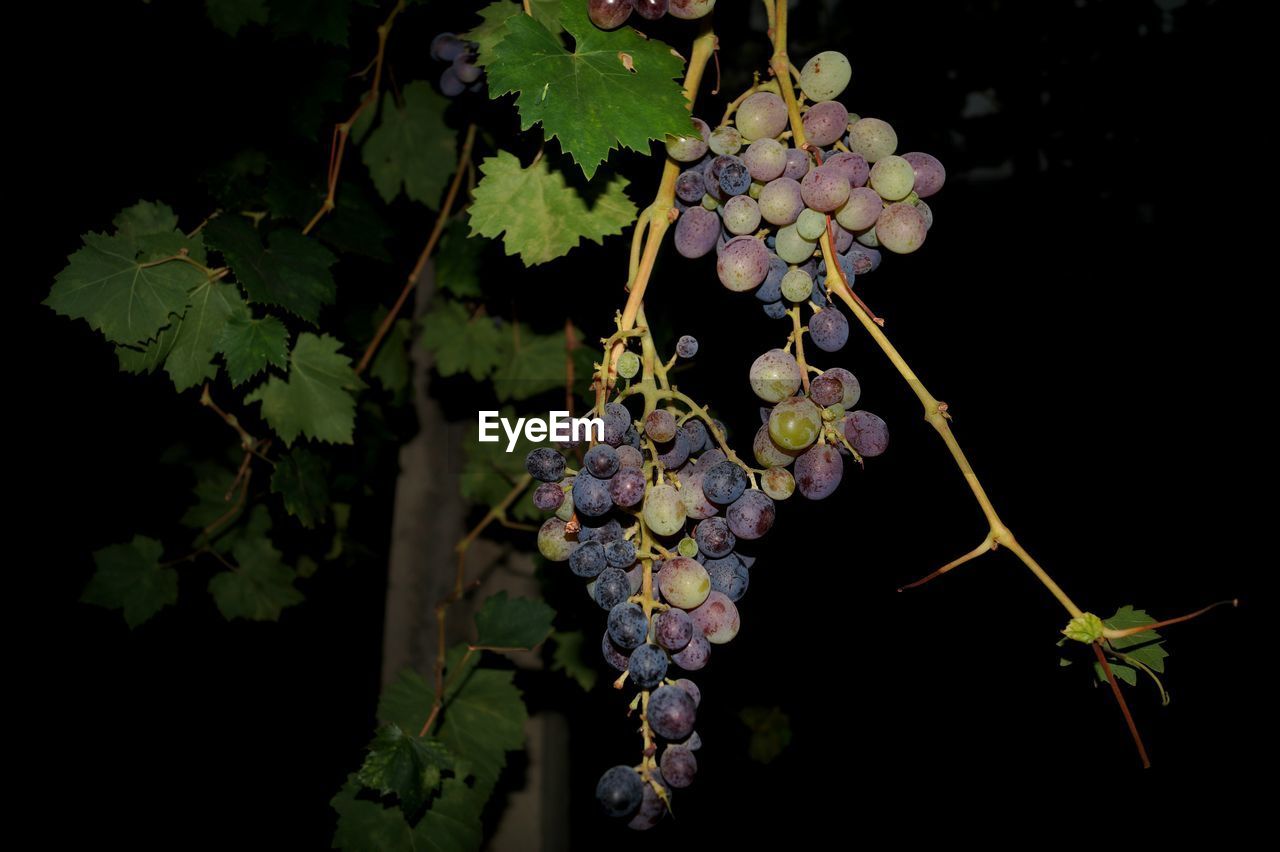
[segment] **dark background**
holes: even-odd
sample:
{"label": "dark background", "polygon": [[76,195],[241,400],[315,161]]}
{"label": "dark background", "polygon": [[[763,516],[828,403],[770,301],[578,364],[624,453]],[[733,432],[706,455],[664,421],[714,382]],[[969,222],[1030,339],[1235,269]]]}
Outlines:
{"label": "dark background", "polygon": [[[1127,693],[1155,764],[1143,772],[1111,694],[1089,686],[1085,668],[1056,665],[1063,610],[1012,556],[996,553],[912,594],[893,589],[974,546],[986,531],[970,493],[906,387],[869,340],[857,332],[837,360],[861,378],[864,404],[890,421],[892,446],[822,504],[785,503],[742,604],[743,634],[702,673],[700,776],[661,831],[665,848],[778,840],[851,844],[873,830],[901,839],[1094,836],[1138,843],[1157,827],[1238,826],[1253,815],[1245,772],[1261,759],[1263,709],[1246,679],[1265,678],[1249,628],[1261,616],[1255,577],[1275,563],[1259,557],[1268,463],[1256,283],[1233,272],[1257,209],[1243,140],[1230,132],[1231,98],[1243,94],[1222,4],[1056,2],[808,5],[793,18],[793,57],[835,47],[853,58],[850,110],[891,120],[905,149],[935,152],[950,170],[926,247],[857,283],[927,387],[951,405],[956,432],[1008,526],[1083,608],[1105,615],[1130,602],[1166,618],[1233,595],[1244,605],[1168,631],[1168,708],[1145,682]],[[22,302],[9,449],[23,469],[11,539],[17,702],[31,715],[9,734],[32,750],[12,768],[35,806],[54,813],[53,837],[154,845],[328,846],[334,816],[327,803],[368,742],[377,692],[393,461],[374,485],[386,506],[368,513],[369,558],[305,582],[307,601],[274,624],[224,623],[196,579],[184,582],[181,604],[131,633],[118,615],[77,603],[97,547],[173,525],[191,483],[160,456],[173,441],[225,441],[224,427],[163,379],[122,376],[99,337],[38,305],[78,238],[139,198],[167,199],[192,224],[211,208],[201,182],[211,165],[261,139],[323,172],[323,151],[282,130],[281,103],[323,62],[367,62],[372,18],[354,24],[351,55],[255,35],[236,43],[210,29],[198,4],[109,3],[34,11],[19,31],[44,39],[38,64],[26,65],[10,120],[9,201]],[[650,311],[701,340],[703,353],[679,384],[714,407],[744,442],[756,427],[745,367],[786,335],[750,298],[725,292],[710,267],[665,253],[650,290]],[[628,847],[642,840],[597,816],[591,790],[602,767],[634,760],[635,742],[619,696],[602,685],[586,696],[558,675],[520,675],[532,708],[559,708],[572,721],[572,829],[576,849]],[[571,316],[591,336],[602,335],[622,298],[625,240],[616,238],[526,277],[509,300],[536,317]],[[749,762],[738,710],[749,704],[782,706],[794,735],[784,756],[768,767]],[[724,92],[734,94],[765,57],[764,41],[721,0]],[[399,85],[421,72],[431,32],[467,27],[467,15],[420,13],[390,54]],[[547,593],[565,625],[597,634],[603,619],[562,576],[550,572]],[[411,226],[376,282],[390,300],[421,239]],[[644,204],[655,186],[653,165],[614,157]],[[964,109],[970,92],[989,92],[997,110],[971,118]],[[657,35],[685,45],[693,28],[671,21]],[[349,110],[351,93],[319,115],[327,123]]]}

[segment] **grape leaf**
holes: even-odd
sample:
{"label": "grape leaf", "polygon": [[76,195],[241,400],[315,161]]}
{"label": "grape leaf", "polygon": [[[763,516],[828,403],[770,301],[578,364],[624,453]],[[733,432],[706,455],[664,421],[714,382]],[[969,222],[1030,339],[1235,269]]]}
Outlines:
{"label": "grape leaf", "polygon": [[174,345],[181,322],[181,316],[171,315],[172,323],[158,332],[156,337],[146,342],[141,348],[133,346],[116,346],[116,353],[120,370],[136,374],[152,373],[161,367]]}
{"label": "grape leaf", "polygon": [[500,591],[486,599],[482,607],[475,615],[477,630],[477,645],[493,649],[531,649],[542,643],[551,632],[551,623],[556,611],[541,601],[523,597],[509,598],[506,591]]}
{"label": "grape leaf", "polygon": [[407,348],[412,322],[406,319],[401,319],[394,322],[370,366],[370,375],[381,383],[384,388],[397,394],[407,388],[410,376],[410,369]]}
{"label": "grape leaf", "polygon": [[237,563],[237,568],[220,572],[210,579],[208,587],[220,612],[228,620],[239,618],[260,621],[277,621],[283,609],[301,602],[304,596],[293,586],[295,572],[281,562],[281,555],[265,535],[239,538],[232,547],[231,552]]}
{"label": "grape leaf", "polygon": [[577,0],[562,0],[559,12],[560,22],[576,43],[573,52],[566,50],[560,37],[528,16],[513,16],[505,22],[506,35],[488,52],[486,68],[491,98],[516,92],[522,131],[541,121],[546,135],[558,138],[563,151],[571,156],[589,179],[616,146],[647,153],[650,140],[688,132],[689,120],[682,88],[675,80],[682,72],[683,62],[666,44],[648,39],[629,27],[609,32],[599,30],[588,20],[586,4]]}
{"label": "grape leaf", "polygon": [[171,314],[181,314],[186,308],[188,291],[206,279],[202,270],[178,259],[145,267],[138,259],[141,249],[135,240],[122,234],[110,235],[91,233],[83,236],[84,246],[69,256],[67,266],[58,276],[44,304],[69,319],[84,319],[112,343],[139,344],[156,336],[161,328],[169,324]]}
{"label": "grape leaf", "polygon": [[581,631],[553,631],[551,636],[554,646],[551,667],[552,671],[562,671],[577,683],[585,691],[590,692],[595,686],[598,676],[597,670],[593,664],[587,662],[584,654],[585,638]]}
{"label": "grape leaf", "polygon": [[[1165,640],[1157,631],[1151,630],[1107,642],[1114,648],[1156,672],[1164,673],[1164,659],[1169,656],[1163,645]],[[1109,618],[1103,620],[1106,627],[1119,630],[1151,624],[1157,621],[1144,610],[1138,610],[1130,605],[1125,605]],[[1139,673],[1137,667],[1127,664],[1122,660],[1111,659],[1108,663],[1116,677],[1132,685],[1136,685]],[[1101,682],[1106,683],[1107,679],[1102,666],[1095,659],[1094,664],[1095,673]]]}
{"label": "grape leaf", "polygon": [[462,304],[452,301],[437,301],[423,318],[420,342],[435,355],[435,367],[442,376],[449,376],[466,371],[476,382],[486,379],[498,365],[508,347],[506,334],[499,328],[494,319],[486,316],[470,317]]}
{"label": "grape leaf", "polygon": [[[187,509],[180,522],[185,526],[197,529],[202,529],[210,525],[227,513],[236,505],[234,497],[227,498],[236,480],[236,469],[219,463],[206,461],[194,465],[196,480],[194,491],[195,503]],[[228,523],[239,517],[243,510],[243,505],[228,519]]]}
{"label": "grape leaf", "polygon": [[489,792],[473,790],[457,778],[446,779],[441,786],[441,792],[416,826],[411,827],[399,808],[384,807],[378,802],[358,797],[360,785],[353,774],[331,804],[339,816],[333,847],[348,852],[473,852],[480,847],[482,838],[480,816]]}
{"label": "grape leaf", "polygon": [[329,269],[337,258],[324,246],[294,230],[276,229],[268,236],[269,248],[264,247],[253,227],[242,218],[222,216],[209,221],[204,231],[211,246],[220,251],[246,291],[250,302],[278,306],[315,325],[320,309],[335,300],[336,288]]}
{"label": "grape leaf", "polygon": [[522,324],[517,333],[507,337],[508,350],[492,374],[492,380],[497,398],[502,401],[526,399],[551,390],[564,387],[567,379],[566,360],[567,352],[564,331],[558,331],[548,334],[535,334]]}
{"label": "grape leaf", "polygon": [[739,718],[752,731],[747,752],[752,760],[761,763],[768,764],[780,756],[790,742],[792,734],[789,717],[778,707],[753,706],[745,708],[739,713]]}
{"label": "grape leaf", "polygon": [[635,220],[637,209],[624,192],[628,181],[615,175],[591,186],[594,196],[590,205],[576,189],[569,186],[561,173],[551,170],[544,157],[527,168],[522,168],[517,157],[502,150],[497,156],[485,159],[480,166],[483,176],[474,193],[474,200],[469,210],[471,234],[495,238],[502,236],[506,254],[519,255],[526,266],[533,266],[563,256],[578,245],[583,237],[600,244],[605,236],[619,234]]}
{"label": "grape leaf", "polygon": [[128,627],[134,628],[146,621],[167,605],[176,604],[178,589],[177,572],[171,567],[164,567],[159,563],[163,548],[160,542],[143,536],[135,536],[130,543],[112,545],[94,552],[96,571],[83,592],[81,601],[111,609],[121,609]]}
{"label": "grape leaf", "polygon": [[288,359],[288,332],[283,323],[275,317],[256,318],[242,302],[228,317],[216,343],[217,350],[223,354],[229,378],[234,386],[239,386],[267,368],[268,364],[282,368],[286,367]]}
{"label": "grape leaf", "polygon": [[377,790],[383,796],[395,794],[400,800],[402,809],[406,817],[412,818],[426,803],[430,794],[441,785],[441,770],[453,768],[453,759],[445,746],[433,737],[419,737],[410,735],[393,723],[384,726],[378,730],[363,764],[356,777],[366,787]]}
{"label": "grape leaf", "polygon": [[266,0],[206,0],[206,11],[214,27],[232,36],[236,35],[241,28],[249,24],[267,24],[268,12]]}
{"label": "grape leaf", "polygon": [[[483,67],[488,63],[492,50],[507,34],[506,23],[514,15],[525,13],[520,3],[514,4],[505,0],[497,0],[476,12],[483,20],[460,38],[476,44],[477,64]],[[558,35],[564,30],[560,22],[560,0],[531,0],[530,7],[533,18],[544,26],[551,33]]]}
{"label": "grape leaf", "polygon": [[456,139],[453,131],[444,123],[443,114],[448,101],[434,91],[429,83],[420,81],[407,84],[401,94],[403,105],[398,105],[390,92],[384,96],[379,126],[363,141],[362,158],[380,195],[389,203],[400,193],[402,187],[409,198],[434,209],[438,206],[441,194],[449,180],[455,156]]}
{"label": "grape leaf", "polygon": [[284,505],[289,514],[295,516],[304,527],[312,528],[324,520],[329,502],[328,473],[328,464],[322,457],[303,447],[296,447],[277,462],[271,481],[271,492],[282,495]]}
{"label": "grape leaf", "polygon": [[112,220],[117,234],[135,242],[144,237],[173,234],[178,228],[178,216],[166,203],[140,201],[122,211]]}
{"label": "grape leaf", "polygon": [[340,342],[330,336],[302,333],[289,356],[290,366],[287,380],[274,376],[244,398],[246,403],[262,402],[262,415],[289,447],[300,434],[317,441],[352,444],[355,414],[355,400],[350,391],[364,387],[346,356],[339,353]]}
{"label": "grape leaf", "polygon": [[439,288],[460,298],[478,298],[482,295],[478,271],[481,257],[487,244],[486,240],[469,237],[467,226],[461,218],[452,220],[445,231],[436,258],[436,281]]}
{"label": "grape leaf", "polygon": [[242,299],[234,284],[207,279],[190,293],[186,311],[176,328],[171,349],[165,360],[165,369],[179,392],[215,377],[218,369],[212,358],[218,350],[218,342],[229,318],[237,312],[246,310]]}

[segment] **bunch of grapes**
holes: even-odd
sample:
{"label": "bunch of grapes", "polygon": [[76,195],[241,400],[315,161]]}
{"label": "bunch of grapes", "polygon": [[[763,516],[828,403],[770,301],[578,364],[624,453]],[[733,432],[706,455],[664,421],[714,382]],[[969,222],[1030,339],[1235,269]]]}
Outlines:
{"label": "bunch of grapes", "polygon": [[588,17],[598,27],[608,30],[617,28],[627,21],[633,11],[646,20],[655,21],[670,13],[673,17],[690,20],[704,17],[713,10],[716,0],[588,0]]}
{"label": "bunch of grapes", "polygon": [[457,97],[465,91],[482,91],[484,87],[482,79],[483,69],[474,63],[477,57],[475,43],[462,40],[455,33],[443,32],[434,37],[430,45],[430,54],[433,60],[450,63],[441,74],[439,82],[440,92],[450,98]]}
{"label": "bunch of grapes", "polygon": [[[828,50],[811,58],[800,72],[802,124],[808,141],[803,149],[790,146],[788,107],[772,82],[759,87],[738,105],[735,119],[712,130],[702,119],[692,119],[696,133],[667,140],[667,153],[673,160],[690,165],[678,175],[675,190],[681,214],[673,237],[678,253],[693,259],[717,250],[717,272],[724,287],[739,292],[754,290],[769,317],[785,317],[788,305],[810,303],[816,313],[809,329],[816,345],[827,352],[841,349],[847,336],[848,321],[830,305],[828,275],[851,286],[856,276],[874,271],[881,262],[880,248],[904,255],[922,246],[934,216],[924,199],[937,193],[945,181],[945,169],[935,157],[919,151],[895,155],[899,143],[893,127],[881,119],[853,115],[835,99],[848,85],[852,70],[845,55]],[[828,270],[818,245],[823,234],[829,234],[840,270]]]}

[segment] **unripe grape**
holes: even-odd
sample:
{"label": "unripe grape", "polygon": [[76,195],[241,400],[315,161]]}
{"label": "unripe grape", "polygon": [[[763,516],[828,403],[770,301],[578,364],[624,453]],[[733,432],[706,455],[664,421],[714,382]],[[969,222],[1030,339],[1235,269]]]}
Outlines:
{"label": "unripe grape", "polygon": [[643,512],[644,521],[656,534],[664,536],[673,535],[683,528],[686,515],[678,491],[672,486],[666,483],[651,488],[645,497]]}
{"label": "unripe grape", "polygon": [[816,102],[829,101],[839,96],[849,84],[851,77],[851,65],[847,57],[836,51],[824,51],[810,58],[801,69],[800,76],[801,88],[809,99]]}
{"label": "unripe grape", "polygon": [[911,193],[915,178],[915,173],[910,163],[902,157],[892,155],[882,158],[874,164],[870,172],[870,185],[885,201],[898,201],[904,199]]}
{"label": "unripe grape", "polygon": [[658,573],[658,584],[664,600],[672,606],[686,610],[694,609],[705,601],[711,590],[710,579],[704,566],[692,559],[679,556],[666,562]]}
{"label": "unripe grape", "polygon": [[853,124],[849,131],[849,139],[848,146],[852,152],[860,154],[870,163],[874,163],[880,159],[894,154],[898,143],[896,133],[890,124],[882,120],[873,118],[862,118]]}
{"label": "unripe grape", "polygon": [[773,349],[762,354],[753,363],[749,372],[749,378],[752,389],[760,398],[768,402],[775,403],[793,395],[800,388],[802,379],[800,368],[793,355],[781,349]]}
{"label": "unripe grape", "polygon": [[822,424],[821,410],[810,400],[804,397],[791,397],[780,402],[776,405],[770,415],[768,427],[770,436],[775,443],[784,450],[796,451],[805,449],[815,441],[821,432]]}

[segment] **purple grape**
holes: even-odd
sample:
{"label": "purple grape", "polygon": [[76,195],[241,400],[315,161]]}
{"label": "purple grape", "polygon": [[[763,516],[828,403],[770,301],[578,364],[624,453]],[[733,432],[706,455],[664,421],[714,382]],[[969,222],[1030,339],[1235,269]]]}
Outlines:
{"label": "purple grape", "polygon": [[579,514],[588,517],[598,517],[607,513],[613,506],[607,481],[595,477],[584,471],[574,478],[572,489],[574,505]]}
{"label": "purple grape", "polygon": [[787,315],[788,306],[783,301],[779,300],[774,302],[767,303],[762,307],[766,316],[772,319],[781,319]]}
{"label": "purple grape", "polygon": [[803,117],[803,127],[809,142],[820,147],[831,145],[843,136],[847,129],[849,116],[847,110],[840,102],[832,100],[817,103],[810,107]]}
{"label": "purple grape", "polygon": [[756,201],[763,219],[773,225],[782,226],[793,224],[804,208],[805,204],[801,191],[801,183],[789,177],[785,176],[769,182],[763,188]]}
{"label": "purple grape", "polygon": [[476,82],[484,71],[474,63],[474,56],[469,53],[462,53],[453,60],[451,67],[458,79],[464,83],[468,84]]}
{"label": "purple grape", "polygon": [[657,20],[663,17],[667,13],[669,5],[669,0],[633,0],[633,5],[637,14],[647,20]]}
{"label": "purple grape", "polygon": [[564,457],[555,449],[543,447],[533,450],[526,456],[525,465],[526,470],[534,479],[549,483],[558,481],[563,478],[565,463]]}
{"label": "purple grape", "polygon": [[587,451],[583,460],[583,469],[595,477],[601,479],[608,479],[616,473],[619,467],[619,462],[616,450],[608,444],[597,444]]}
{"label": "purple grape", "polygon": [[667,812],[667,805],[660,796],[656,793],[652,784],[646,782],[643,786],[643,797],[638,811],[627,824],[628,828],[639,831],[647,830],[656,826]]}
{"label": "purple grape", "polygon": [[670,651],[679,651],[688,645],[693,635],[693,627],[692,622],[687,613],[682,610],[673,608],[654,616],[655,637],[658,644]]}
{"label": "purple grape", "polygon": [[849,413],[844,423],[844,435],[855,451],[864,457],[873,457],[881,455],[887,448],[889,436],[885,421],[871,412],[860,410]]}
{"label": "purple grape", "polygon": [[632,424],[630,412],[620,403],[612,402],[605,405],[602,417],[604,424],[604,436],[606,443],[616,447],[622,443],[625,433]]}
{"label": "purple grape", "polygon": [[602,635],[601,648],[602,656],[608,664],[619,672],[626,671],[628,662],[628,656],[618,649],[613,643],[607,631]]}
{"label": "purple grape", "polygon": [[559,508],[563,502],[564,496],[563,488],[558,483],[550,482],[544,482],[538,486],[533,495],[533,502],[536,507],[545,511],[552,511]]}
{"label": "purple grape", "polygon": [[[680,678],[675,681],[676,685],[688,692],[693,699],[695,708],[700,706],[701,696],[700,688],[692,680],[685,678]],[[697,748],[692,745],[691,748]]]}
{"label": "purple grape", "polygon": [[762,537],[771,527],[776,516],[776,508],[772,499],[761,491],[753,489],[747,491],[726,509],[726,519],[730,528],[739,539],[753,540]]}
{"label": "purple grape", "polygon": [[[736,539],[723,518],[714,517],[702,521],[695,527],[694,536],[698,545],[700,552],[710,557],[722,557],[730,553],[736,544]],[[704,494],[706,489],[706,480],[704,480]],[[731,465],[740,472],[736,465]],[[743,477],[745,486],[745,473]]]}
{"label": "purple grape", "polygon": [[843,314],[834,308],[828,308],[818,312],[810,319],[808,324],[809,334],[814,344],[824,352],[835,352],[843,348],[849,338],[849,322]]}
{"label": "purple grape", "polygon": [[588,0],[588,15],[591,21],[599,28],[609,30],[619,27],[627,20],[633,9],[633,0]]}
{"label": "purple grape", "polygon": [[439,86],[441,93],[450,98],[460,96],[465,90],[466,84],[461,81],[452,67],[448,67],[442,73],[439,82]]}
{"label": "purple grape", "polygon": [[659,762],[660,769],[664,779],[671,787],[679,789],[689,787],[693,782],[697,769],[697,759],[689,748],[679,745],[671,745],[664,749]]}
{"label": "purple grape", "polygon": [[597,541],[590,541],[579,545],[570,555],[568,560],[570,569],[575,575],[585,578],[596,578],[606,566],[605,547]]}
{"label": "purple grape", "polygon": [[708,438],[708,433],[706,428],[702,421],[697,419],[688,419],[681,427],[684,432],[690,448],[690,452],[697,452],[702,450],[706,445]]}
{"label": "purple grape", "polygon": [[824,158],[823,165],[836,171],[845,177],[852,187],[861,187],[865,185],[869,176],[869,166],[863,156],[851,152],[837,151]]}
{"label": "purple grape", "polygon": [[813,379],[810,384],[810,397],[815,403],[824,408],[841,402],[843,397],[843,388],[838,377],[827,371]]}
{"label": "purple grape", "polygon": [[751,143],[742,155],[742,159],[753,179],[766,183],[783,175],[787,165],[787,149],[777,140],[770,138],[761,138]]}
{"label": "purple grape", "polygon": [[642,689],[650,689],[659,684],[666,675],[669,663],[668,653],[653,645],[643,644],[633,650],[629,658],[628,669],[630,680],[638,687]]}
{"label": "purple grape", "polygon": [[900,155],[912,165],[915,175],[914,190],[919,198],[929,197],[937,193],[942,187],[945,181],[946,174],[942,163],[935,157],[929,154],[921,152],[911,152]]}
{"label": "purple grape", "polygon": [[854,244],[846,254],[856,275],[863,275],[874,271],[880,265],[881,253],[876,249]]}
{"label": "purple grape", "polygon": [[669,447],[659,454],[658,461],[668,470],[673,470],[682,466],[688,459],[690,452],[688,441],[683,431],[677,430]]}
{"label": "purple grape", "polygon": [[692,358],[697,354],[699,346],[697,339],[690,335],[683,335],[678,340],[675,348],[678,356],[687,359]]}
{"label": "purple grape", "polygon": [[693,637],[686,647],[672,655],[672,660],[685,671],[694,671],[702,669],[709,660],[711,650],[710,645],[705,636],[695,631]]}
{"label": "purple grape", "polygon": [[849,371],[840,367],[836,367],[825,370],[822,376],[835,378],[839,381],[843,396],[838,402],[847,410],[851,409],[860,398],[860,384],[857,378]]}
{"label": "purple grape", "polygon": [[704,565],[710,577],[712,589],[723,594],[731,600],[736,602],[744,595],[747,589],[749,580],[749,573],[736,554],[731,553],[726,556],[716,559],[708,559]]}
{"label": "purple grape", "polygon": [[809,207],[820,212],[829,213],[844,205],[849,196],[850,188],[849,182],[839,170],[824,165],[817,168],[807,174],[801,183],[801,194],[803,202]]}
{"label": "purple grape", "polygon": [[657,736],[669,741],[679,741],[689,736],[693,731],[696,721],[696,704],[691,694],[682,687],[674,685],[664,685],[653,691],[650,696],[646,713],[646,719],[651,729]]}
{"label": "purple grape", "polygon": [[617,605],[625,601],[632,595],[631,584],[626,573],[617,568],[606,568],[597,578],[595,582],[594,598],[599,606],[603,609],[611,611]]}
{"label": "purple grape", "polygon": [[783,176],[798,182],[804,177],[813,165],[812,161],[805,151],[794,148],[788,148],[786,152],[787,164],[784,171]]}
{"label": "purple grape", "polygon": [[641,470],[633,467],[628,467],[619,470],[609,482],[609,491],[611,498],[615,504],[624,508],[629,508],[639,505],[643,498],[646,484],[646,480]]}
{"label": "purple grape", "polygon": [[441,32],[434,37],[430,44],[429,52],[433,60],[447,62],[452,62],[455,58],[466,50],[466,44],[453,33],[449,32]]}
{"label": "purple grape", "polygon": [[703,492],[710,501],[724,505],[731,504],[743,494],[748,484],[747,474],[739,465],[728,461],[723,461],[708,469],[703,479],[702,486]]}
{"label": "purple grape", "polygon": [[640,469],[643,465],[643,454],[637,449],[628,445],[622,445],[617,448],[620,469]]}
{"label": "purple grape", "polygon": [[753,289],[763,281],[767,274],[769,266],[769,253],[762,242],[750,236],[740,236],[728,241],[717,260],[717,274],[722,284],[728,289],[735,292],[742,292]]}
{"label": "purple grape", "polygon": [[815,500],[827,497],[837,489],[843,474],[843,461],[837,449],[829,444],[814,445],[796,460],[794,474],[797,490],[806,498]]}
{"label": "purple grape", "polygon": [[842,253],[847,252],[854,242],[854,235],[838,223],[833,223],[833,229],[835,236],[835,246],[837,253]]}
{"label": "purple grape", "polygon": [[641,606],[634,603],[625,602],[617,605],[611,609],[608,618],[608,633],[610,638],[619,648],[628,649],[635,648],[645,641],[648,630],[648,621]]}
{"label": "purple grape", "polygon": [[765,280],[756,291],[755,295],[762,302],[775,302],[781,299],[781,280],[789,270],[789,265],[775,254],[771,254],[769,260],[769,268]]}
{"label": "purple grape", "polygon": [[727,161],[718,169],[718,179],[719,185],[724,194],[730,196],[738,196],[747,192],[751,183],[751,176],[744,162],[736,156],[726,156],[718,159],[723,159]]}
{"label": "purple grape", "polygon": [[620,818],[635,814],[641,807],[646,786],[639,774],[629,766],[619,765],[608,770],[600,777],[596,790],[596,796],[605,812],[612,817]]}
{"label": "purple grape", "polygon": [[702,257],[714,249],[721,230],[720,218],[714,213],[702,207],[692,207],[681,215],[676,224],[673,241],[677,251],[684,257],[692,259]]}
{"label": "purple grape", "polygon": [[676,196],[688,204],[695,204],[699,202],[705,193],[705,186],[704,177],[701,171],[690,169],[680,173],[676,182]]}
{"label": "purple grape", "polygon": [[603,545],[607,544],[622,537],[622,531],[620,523],[615,519],[610,519],[601,524],[589,519],[584,519],[584,523],[578,534],[578,541],[584,543],[591,541],[597,541]]}
{"label": "purple grape", "polygon": [[636,556],[636,550],[634,545],[630,540],[620,539],[607,544],[604,549],[606,562],[610,566],[620,568],[627,568],[635,562]]}

